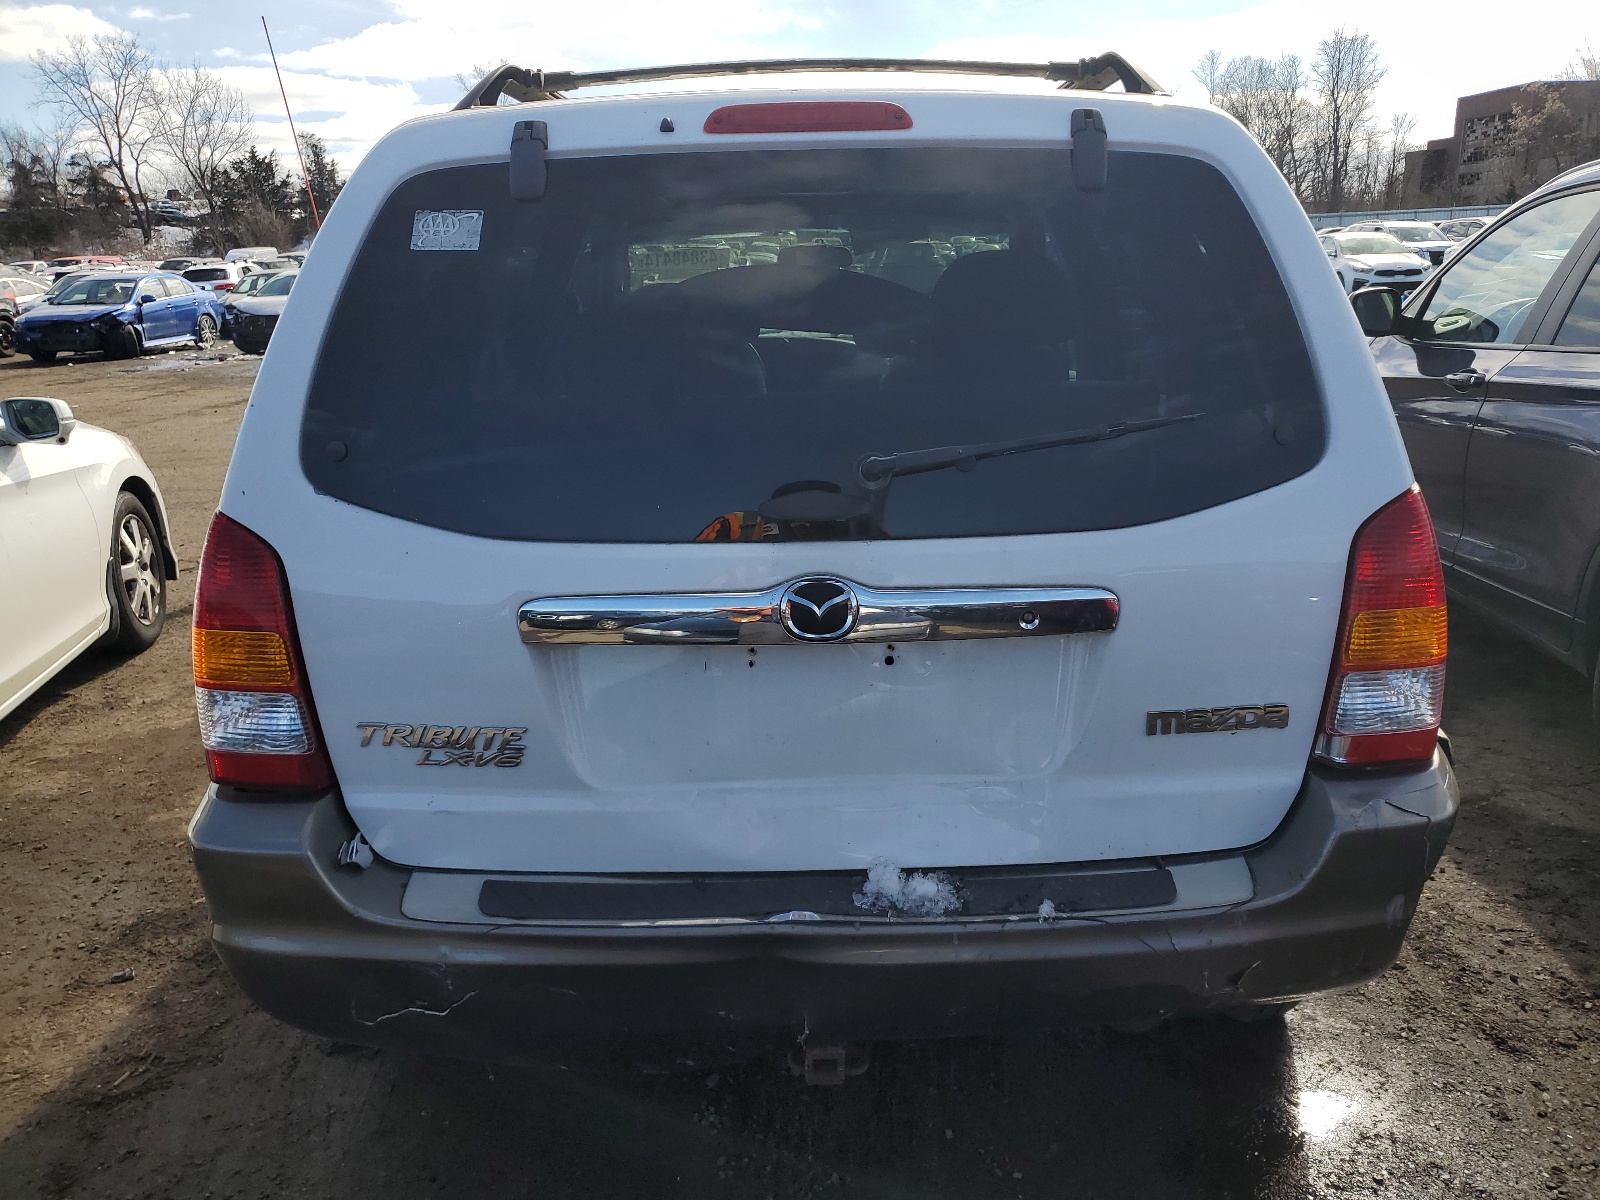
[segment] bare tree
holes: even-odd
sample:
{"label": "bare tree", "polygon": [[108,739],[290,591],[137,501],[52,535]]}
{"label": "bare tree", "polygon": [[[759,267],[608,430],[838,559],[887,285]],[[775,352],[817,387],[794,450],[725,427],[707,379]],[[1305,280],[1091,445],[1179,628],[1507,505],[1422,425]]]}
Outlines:
{"label": "bare tree", "polygon": [[1223,90],[1222,81],[1225,66],[1220,52],[1214,49],[1206,52],[1192,72],[1193,77],[1206,88],[1209,103],[1217,105]]}
{"label": "bare tree", "polygon": [[154,146],[155,133],[160,127],[160,90],[154,60],[134,35],[118,34],[69,37],[65,51],[54,54],[39,52],[32,57],[42,103],[81,122],[84,140],[96,156],[103,156],[127,198],[145,242],[149,241],[152,224],[149,199],[143,194],[142,175]]}
{"label": "bare tree", "polygon": [[0,151],[9,163],[20,159],[31,163],[39,183],[53,206],[59,209],[64,208],[69,161],[82,138],[82,128],[79,122],[68,114],[54,113],[50,119],[31,127],[25,127],[19,124],[0,126]]}
{"label": "bare tree", "polygon": [[1586,43],[1577,53],[1577,58],[1567,66],[1564,73],[1557,78],[1572,80],[1584,80],[1595,81],[1600,80],[1600,55]]}
{"label": "bare tree", "polygon": [[1299,56],[1286,54],[1276,60],[1246,56],[1223,61],[1219,53],[1213,50],[1204,55],[1192,74],[1207,88],[1210,101],[1240,121],[1257,139],[1298,194],[1302,190],[1304,175],[1302,144],[1310,124],[1310,109],[1304,93],[1305,79]]}
{"label": "bare tree", "polygon": [[1326,211],[1340,211],[1345,207],[1352,161],[1361,138],[1372,131],[1372,109],[1375,90],[1384,77],[1374,41],[1369,35],[1339,29],[1321,42],[1309,70],[1317,98],[1317,120],[1311,148],[1314,200]]}
{"label": "bare tree", "polygon": [[158,142],[191,188],[206,195],[208,213],[215,214],[213,197],[219,177],[229,160],[244,152],[255,140],[254,114],[241,90],[227,86],[220,76],[197,65],[168,72],[162,78]]}
{"label": "bare tree", "polygon": [[469,91],[474,87],[486,76],[497,67],[500,63],[486,64],[488,65],[474,63],[467,72],[457,72],[453,75],[456,82],[463,92]]}

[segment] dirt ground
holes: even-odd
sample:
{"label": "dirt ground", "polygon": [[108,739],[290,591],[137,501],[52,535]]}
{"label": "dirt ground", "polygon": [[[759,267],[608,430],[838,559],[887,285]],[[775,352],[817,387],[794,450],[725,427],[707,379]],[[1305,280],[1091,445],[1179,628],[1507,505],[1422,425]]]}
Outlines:
{"label": "dirt ground", "polygon": [[187,638],[196,563],[256,362],[175,354],[128,363],[0,364],[0,395],[49,394],[67,399],[80,417],[132,436],[164,485],[183,571],[163,641],[139,659],[83,658],[0,725],[0,1197],[750,1197],[816,1195],[995,1197],[1499,1197],[1600,1195],[1600,817],[1595,806],[1600,753],[1583,680],[1463,614],[1454,614],[1448,718],[1463,789],[1463,813],[1396,968],[1361,990],[1304,1004],[1282,1026],[1183,1021],[1141,1036],[1091,1030],[1028,1043],[967,1042],[878,1048],[869,1074],[836,1089],[802,1088],[768,1062],[713,1074],[658,1076],[506,1069],[335,1046],[278,1025],[248,1004],[216,961],[182,833],[206,781],[195,730]]}

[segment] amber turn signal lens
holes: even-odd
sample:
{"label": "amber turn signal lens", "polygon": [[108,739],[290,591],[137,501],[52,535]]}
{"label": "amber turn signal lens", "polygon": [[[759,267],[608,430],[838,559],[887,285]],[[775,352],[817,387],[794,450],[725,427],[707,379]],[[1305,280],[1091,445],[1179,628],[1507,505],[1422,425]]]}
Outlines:
{"label": "amber turn signal lens", "polygon": [[283,638],[278,633],[206,629],[195,628],[193,632],[194,675],[196,684],[204,686],[222,686],[243,685],[288,687],[294,683],[292,664]]}
{"label": "amber turn signal lens", "polygon": [[1357,612],[1351,620],[1343,663],[1348,667],[1366,667],[1378,665],[1422,665],[1443,661],[1447,650],[1447,626],[1446,609],[1442,606]]}

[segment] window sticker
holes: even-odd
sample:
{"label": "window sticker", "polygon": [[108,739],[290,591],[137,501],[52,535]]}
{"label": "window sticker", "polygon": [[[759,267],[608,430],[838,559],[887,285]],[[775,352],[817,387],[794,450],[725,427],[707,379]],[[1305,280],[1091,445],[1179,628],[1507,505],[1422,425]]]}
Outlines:
{"label": "window sticker", "polygon": [[484,210],[448,210],[440,211],[416,210],[414,217],[410,248],[414,250],[475,251],[479,249]]}

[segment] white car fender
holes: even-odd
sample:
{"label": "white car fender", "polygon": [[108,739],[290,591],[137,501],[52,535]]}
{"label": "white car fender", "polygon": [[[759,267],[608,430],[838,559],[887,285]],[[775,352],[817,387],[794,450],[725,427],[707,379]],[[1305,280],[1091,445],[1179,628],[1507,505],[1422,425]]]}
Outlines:
{"label": "white car fender", "polygon": [[81,464],[77,471],[81,487],[100,520],[101,551],[109,557],[113,532],[112,526],[118,494],[123,491],[131,492],[146,505],[157,524],[167,580],[178,579],[178,566],[171,535],[169,518],[161,492],[153,474],[131,442],[123,436],[97,426],[79,422],[70,434],[67,445]]}

